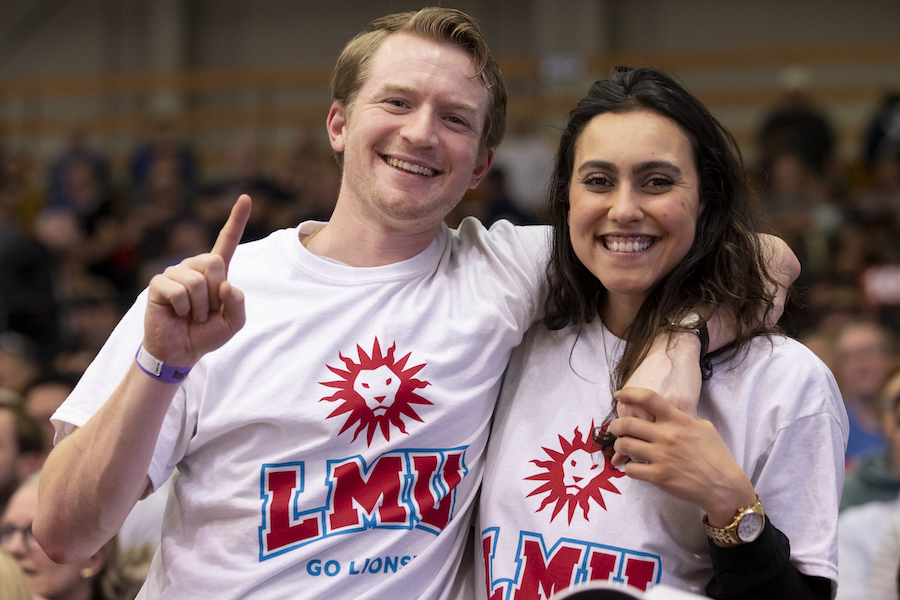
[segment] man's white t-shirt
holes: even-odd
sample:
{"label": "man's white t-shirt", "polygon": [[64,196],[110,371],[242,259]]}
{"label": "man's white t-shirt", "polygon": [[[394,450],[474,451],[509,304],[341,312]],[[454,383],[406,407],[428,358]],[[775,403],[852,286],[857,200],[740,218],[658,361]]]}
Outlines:
{"label": "man's white t-shirt", "polygon": [[[548,242],[547,228],[515,228],[501,221],[489,231],[470,218],[455,232],[444,227],[429,248],[407,261],[373,268],[354,268],[312,256],[297,238],[320,226],[311,222],[238,247],[229,267],[229,281],[245,293],[246,325],[224,347],[201,358],[180,388],[165,418],[149,471],[154,486],[159,486],[178,468],[164,520],[162,541],[140,598],[287,598],[445,598],[456,573],[481,477],[490,420],[508,358],[539,310]],[[61,435],[85,423],[111,394],[129,367],[142,338],[146,291],[124,318],[72,394],[53,417]]]}

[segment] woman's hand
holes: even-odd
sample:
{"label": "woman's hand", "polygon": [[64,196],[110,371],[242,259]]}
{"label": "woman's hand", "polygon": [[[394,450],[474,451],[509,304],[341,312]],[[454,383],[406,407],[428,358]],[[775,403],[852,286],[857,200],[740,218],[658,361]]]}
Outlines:
{"label": "woman's hand", "polygon": [[609,431],[618,437],[614,450],[633,459],[625,465],[625,472],[629,477],[650,483],[672,496],[695,504],[707,513],[710,524],[716,527],[725,527],[730,523],[739,508],[751,505],[755,502],[756,496],[750,480],[730,455],[714,426],[708,421],[691,416],[676,408],[667,400],[651,390],[627,387],[616,394],[620,407],[644,411],[652,417],[652,421],[629,416],[621,417],[611,422]]}

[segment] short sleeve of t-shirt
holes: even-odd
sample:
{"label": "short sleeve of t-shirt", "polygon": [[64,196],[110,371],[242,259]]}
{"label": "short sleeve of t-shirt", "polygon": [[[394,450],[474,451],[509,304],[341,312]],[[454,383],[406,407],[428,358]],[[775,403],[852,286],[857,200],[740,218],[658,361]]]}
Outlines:
{"label": "short sleeve of t-shirt", "polygon": [[[143,336],[143,320],[147,302],[148,293],[146,289],[137,299],[114,330],[67,400],[50,418],[56,430],[55,444],[59,442],[76,428],[84,425],[103,405],[114,392],[130,368]],[[187,380],[178,390],[165,418],[148,474],[155,490],[170,476],[178,460],[177,456],[186,448],[192,428],[186,423],[186,391],[190,389],[190,375]]]}

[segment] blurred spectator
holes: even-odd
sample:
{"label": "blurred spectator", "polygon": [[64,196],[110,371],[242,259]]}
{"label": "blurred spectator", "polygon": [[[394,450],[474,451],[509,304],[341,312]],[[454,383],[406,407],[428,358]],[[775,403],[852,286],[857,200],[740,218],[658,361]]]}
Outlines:
{"label": "blurred spectator", "polygon": [[477,189],[468,191],[463,198],[448,214],[444,220],[449,227],[456,228],[465,217],[472,216],[478,219],[487,227],[499,220],[504,219],[518,225],[536,224],[539,220],[536,216],[520,208],[518,203],[513,200],[506,184],[506,173],[503,168],[492,166],[480,184]]}
{"label": "blurred spectator", "polygon": [[56,370],[62,373],[81,374],[96,355],[123,314],[120,302],[121,298],[112,284],[106,279],[85,275],[72,281],[63,324],[63,341],[52,366]]}
{"label": "blurred spectator", "polygon": [[[870,529],[866,533],[878,540],[877,548],[872,559],[870,574],[865,599],[870,600],[896,600],[900,595],[900,504],[891,503],[889,512],[874,530]],[[872,531],[879,532],[883,530],[884,534],[872,536]]]}
{"label": "blurred spectator", "polygon": [[780,103],[766,119],[760,130],[759,138],[762,166],[764,170],[769,170],[775,157],[786,152],[797,153],[817,175],[823,176],[828,174],[832,167],[835,145],[835,137],[831,123],[825,115],[816,108],[808,91],[811,81],[811,73],[805,67],[795,66],[784,69],[779,76],[784,90]]}
{"label": "blurred spectator", "polygon": [[43,375],[28,388],[24,395],[24,408],[35,420],[41,427],[43,434],[43,450],[45,454],[49,453],[53,446],[55,431],[50,418],[75,387],[79,378],[75,375],[50,372]]}
{"label": "blurred spectator", "polygon": [[[291,193],[282,189],[275,180],[262,172],[255,144],[247,138],[239,138],[232,144],[229,155],[229,170],[225,178],[207,189],[206,194],[217,194],[223,207],[231,207],[239,195],[245,193],[253,197],[253,208],[242,239],[244,241],[260,239],[275,229],[297,225],[292,217],[290,223],[285,223],[282,215],[286,212],[295,216],[300,216]],[[315,175],[307,175],[321,178],[322,174]]]}
{"label": "blurred spectator", "polygon": [[480,185],[484,206],[482,220],[487,227],[498,220],[505,219],[517,225],[537,224],[538,220],[535,215],[521,208],[522,203],[514,199],[507,184],[507,172],[501,167],[493,166]]}
{"label": "blurred spectator", "polygon": [[0,333],[0,388],[11,390],[21,394],[40,375],[42,368],[37,347],[32,340],[16,332],[8,331]]}
{"label": "blurred spectator", "polygon": [[539,214],[544,210],[547,194],[547,187],[553,168],[553,162],[558,140],[558,132],[550,127],[536,127],[534,117],[510,114],[507,133],[502,144],[497,148],[493,164],[493,168],[502,169],[506,174],[509,194],[512,199],[525,214]]}
{"label": "blurred spectator", "polygon": [[890,219],[895,227],[900,211],[900,146],[892,151],[883,153],[874,159],[871,165],[872,185],[860,189],[856,195],[855,208],[863,219],[870,222],[880,219]]}
{"label": "blurred spectator", "polygon": [[58,309],[53,277],[55,268],[53,255],[44,245],[17,222],[4,219],[0,206],[0,331],[7,329],[18,332],[34,340],[39,346],[48,351],[55,345],[58,331]]}
{"label": "blurred spectator", "polygon": [[0,597],[4,600],[36,600],[33,596],[27,579],[16,561],[10,556],[4,552],[0,552]]}
{"label": "blurred spectator", "polygon": [[[868,591],[873,569],[873,563],[883,540],[887,542],[889,532],[897,526],[893,522],[895,517],[900,511],[900,503],[896,500],[888,502],[875,501],[846,509],[839,514],[838,525],[838,551],[840,563],[835,600],[871,600]],[[897,568],[900,564],[899,558],[894,568],[894,582],[896,583]],[[888,596],[892,600],[896,600],[898,596],[896,590],[893,596]]]}
{"label": "blurred spectator", "polygon": [[68,146],[49,168],[48,205],[58,207],[63,206],[75,209],[78,214],[83,216],[90,213],[111,194],[111,176],[107,159],[99,153],[89,148],[86,131],[80,127],[71,132]]}
{"label": "blurred spectator", "polygon": [[31,526],[37,509],[38,493],[37,473],[24,482],[14,493],[0,519],[0,548],[15,559],[25,573],[36,596],[48,600],[132,600],[136,595],[144,579],[135,581],[135,577],[147,577],[143,565],[123,565],[119,554],[118,541],[115,536],[94,555],[86,559],[67,564],[57,564],[48,557],[32,537]]}
{"label": "blurred spectator", "polygon": [[883,156],[897,153],[900,149],[900,93],[891,91],[886,93],[880,105],[873,116],[866,131],[863,142],[862,161],[864,165],[871,166]]}
{"label": "blurred spectator", "polygon": [[[136,294],[138,263],[137,255],[129,256],[129,251],[120,246],[119,241],[130,235],[133,231],[109,218],[93,236],[81,228],[72,212],[64,209],[46,209],[39,214],[35,226],[36,237],[49,249],[54,259],[54,285],[60,306],[62,335],[65,335],[71,305],[96,288],[116,299],[124,305],[130,305]],[[98,272],[114,276],[117,271],[133,271],[120,277],[118,288],[113,281]],[[123,282],[132,280],[133,284],[128,285]]]}
{"label": "blurred spectator", "polygon": [[60,191],[52,195],[48,207],[69,210],[76,218],[79,226],[90,236],[94,236],[98,226],[103,219],[113,214],[115,208],[113,192],[108,179],[108,173],[95,157],[84,152],[74,152],[67,155],[53,167],[53,185],[57,185]]}
{"label": "blurred spectator", "polygon": [[[340,189],[340,172],[329,147],[323,147],[312,134],[301,134],[276,179],[278,186],[294,198],[296,211],[289,212],[290,217],[280,219],[279,226],[292,226],[306,220],[325,221],[330,220]],[[234,203],[234,199],[230,199],[229,208]]]}
{"label": "blurred spectator", "polygon": [[830,275],[832,268],[831,261],[839,232],[845,221],[844,209],[832,197],[823,177],[815,173],[803,157],[795,151],[784,151],[772,156],[763,198],[767,212],[778,232],[792,248],[803,266],[800,279],[795,285],[804,286],[821,277]]}
{"label": "blurred spectator", "polygon": [[161,119],[155,125],[146,143],[140,146],[133,155],[131,165],[131,181],[133,194],[138,198],[147,198],[151,195],[148,187],[154,185],[159,186],[163,177],[173,179],[178,189],[192,192],[196,183],[196,167],[194,154],[188,145],[179,141],[171,123]]}
{"label": "blurred spectator", "polygon": [[207,252],[214,242],[211,238],[210,226],[193,216],[187,215],[172,222],[168,232],[164,237],[162,247],[155,257],[146,257],[141,266],[140,289],[146,287],[153,276],[164,271],[166,267],[178,264],[185,258]]}
{"label": "blurred spectator", "polygon": [[179,143],[169,123],[160,122],[148,142],[136,152],[132,165],[132,188],[128,210],[116,218],[110,228],[104,258],[93,262],[89,271],[110,281],[119,292],[119,300],[123,306],[128,306],[143,287],[143,270],[146,262],[158,260],[166,250],[173,225],[191,214],[197,186],[193,154],[187,145]]}
{"label": "blurred spectator", "polygon": [[881,407],[883,431],[887,444],[886,449],[871,451],[858,455],[853,470],[847,474],[840,503],[840,510],[873,501],[888,501],[896,499],[900,493],[900,365],[891,368],[879,392],[878,403]]}
{"label": "blurred spectator", "polygon": [[27,414],[21,404],[21,397],[11,396],[7,391],[0,403],[0,515],[6,506],[11,496],[18,487],[23,482],[32,474],[39,470],[43,463],[42,441],[43,439],[40,426],[34,418]]}
{"label": "blurred spectator", "polygon": [[887,446],[882,431],[881,408],[878,404],[878,392],[894,359],[893,343],[889,331],[873,321],[857,320],[844,325],[838,333],[836,340],[836,366],[835,375],[842,393],[850,424],[846,457],[850,465],[864,452],[882,450]]}
{"label": "blurred spectator", "polygon": [[[859,318],[863,313],[863,304],[859,290],[855,284],[846,284],[831,277],[811,281],[806,287],[796,288],[789,295],[784,314],[779,324],[787,333],[799,339],[819,333],[832,341],[832,356],[834,352],[833,343],[838,331],[849,321]],[[820,357],[835,372],[833,364]]]}
{"label": "blurred spectator", "polygon": [[133,299],[136,282],[137,258],[133,247],[141,238],[127,226],[126,217],[134,212],[125,213],[127,207],[116,201],[111,192],[104,188],[87,159],[77,157],[68,162],[66,184],[71,193],[68,204],[50,206],[39,214],[35,224],[36,236],[55,254],[60,278],[59,298],[65,303],[71,281],[90,273],[104,277],[113,283],[129,301]]}
{"label": "blurred spectator", "polygon": [[[39,190],[33,188],[28,179],[29,162],[24,152],[5,149],[0,152],[0,214],[6,213],[7,217],[18,223],[27,230],[32,226],[33,222],[43,203],[43,199]],[[5,219],[0,215],[0,221]]]}
{"label": "blurred spectator", "polygon": [[834,280],[844,285],[858,286],[859,275],[868,266],[881,263],[881,253],[884,248],[880,243],[881,238],[863,224],[857,221],[849,221],[839,230],[832,255],[832,276]]}

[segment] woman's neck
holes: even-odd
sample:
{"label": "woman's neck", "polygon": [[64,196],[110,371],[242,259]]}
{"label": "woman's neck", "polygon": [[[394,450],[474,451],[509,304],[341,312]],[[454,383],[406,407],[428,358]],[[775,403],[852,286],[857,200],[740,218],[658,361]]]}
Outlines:
{"label": "woman's neck", "polygon": [[627,335],[630,328],[639,311],[643,300],[637,303],[633,297],[624,297],[620,295],[612,294],[607,294],[603,304],[600,309],[600,315],[603,322],[607,329],[617,337],[623,339],[627,339]]}

